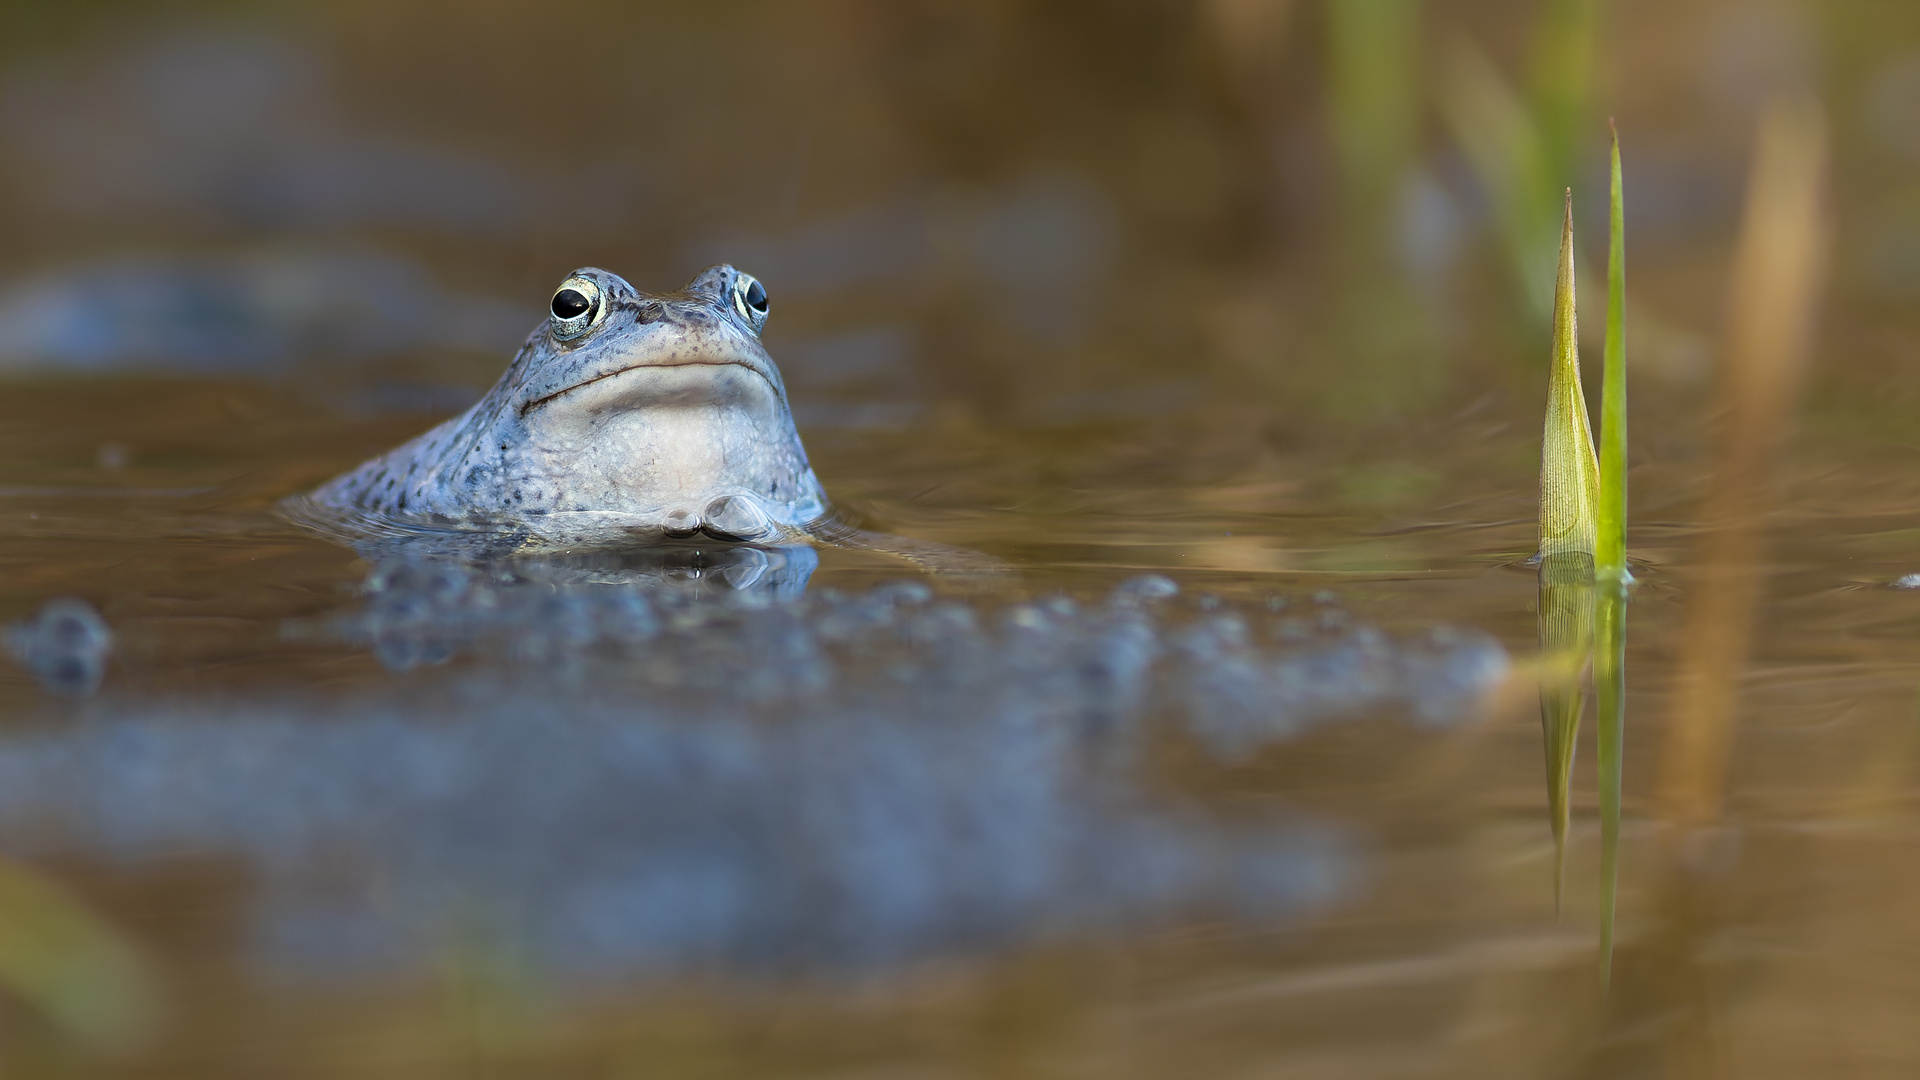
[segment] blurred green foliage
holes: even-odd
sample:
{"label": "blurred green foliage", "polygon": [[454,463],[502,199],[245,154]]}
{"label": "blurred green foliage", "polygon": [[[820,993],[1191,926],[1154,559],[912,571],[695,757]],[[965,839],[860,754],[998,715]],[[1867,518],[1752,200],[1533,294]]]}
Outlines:
{"label": "blurred green foliage", "polygon": [[147,968],[135,947],[68,892],[26,866],[0,859],[0,987],[26,1002],[58,1030],[83,1045],[103,1049],[120,1049],[138,1041],[151,1027],[155,997]]}
{"label": "blurred green foliage", "polygon": [[1327,5],[1328,87],[1332,136],[1339,168],[1341,208],[1346,228],[1372,233],[1365,241],[1376,257],[1384,253],[1379,248],[1390,241],[1394,204],[1417,151],[1421,93],[1420,37],[1421,11],[1418,0],[1345,0]]}
{"label": "blurred green foliage", "polygon": [[1576,179],[1591,106],[1598,14],[1595,0],[1544,0],[1537,10],[1530,87],[1524,96],[1476,44],[1463,39],[1453,42],[1441,75],[1438,98],[1443,116],[1486,192],[1499,240],[1517,284],[1527,316],[1542,324],[1552,315],[1552,294],[1542,271],[1552,251],[1559,197]]}
{"label": "blurred green foliage", "polygon": [[1422,107],[1421,48],[1422,6],[1419,0],[1346,0],[1326,6],[1329,124],[1337,173],[1340,234],[1334,255],[1340,266],[1337,333],[1359,374],[1330,403],[1344,413],[1395,412],[1437,388],[1439,344],[1433,340],[1433,324],[1400,263],[1399,250],[1407,191],[1417,165]]}
{"label": "blurred green foliage", "polygon": [[1423,173],[1422,132],[1430,97],[1486,195],[1495,241],[1515,285],[1518,311],[1529,325],[1542,326],[1553,316],[1553,286],[1545,270],[1553,257],[1560,195],[1574,182],[1588,138],[1599,14],[1596,0],[1543,0],[1536,6],[1525,81],[1510,79],[1471,39],[1448,37],[1432,76],[1424,63],[1431,11],[1418,0],[1342,0],[1324,4],[1326,84],[1330,141],[1336,168],[1339,233],[1333,260],[1342,268],[1338,334],[1369,405],[1396,412],[1407,400],[1430,397],[1441,385],[1446,298],[1432,296],[1434,282],[1417,283],[1402,251],[1412,222],[1410,196]]}
{"label": "blurred green foliage", "polygon": [[1442,111],[1467,160],[1485,188],[1500,244],[1515,277],[1525,313],[1543,323],[1553,311],[1553,291],[1541,269],[1550,263],[1556,213],[1563,185],[1556,184],[1554,165],[1544,131],[1523,100],[1478,47],[1463,41],[1456,42],[1447,61],[1439,97]]}
{"label": "blurred green foliage", "polygon": [[1597,0],[1541,0],[1532,50],[1531,97],[1528,110],[1539,135],[1540,151],[1548,181],[1558,189],[1572,185],[1576,177],[1582,144],[1590,118],[1599,7]]}

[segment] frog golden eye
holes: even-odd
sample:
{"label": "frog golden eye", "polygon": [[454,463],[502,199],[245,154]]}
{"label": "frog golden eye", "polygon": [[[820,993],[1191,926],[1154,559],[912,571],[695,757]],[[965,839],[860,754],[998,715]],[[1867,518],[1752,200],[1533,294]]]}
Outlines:
{"label": "frog golden eye", "polygon": [[738,312],[757,333],[764,325],[769,309],[767,294],[761,283],[751,275],[740,273],[736,278],[733,288],[733,302]]}
{"label": "frog golden eye", "polygon": [[604,308],[602,292],[592,280],[577,276],[564,281],[551,300],[552,332],[557,339],[567,340],[580,336],[599,321]]}

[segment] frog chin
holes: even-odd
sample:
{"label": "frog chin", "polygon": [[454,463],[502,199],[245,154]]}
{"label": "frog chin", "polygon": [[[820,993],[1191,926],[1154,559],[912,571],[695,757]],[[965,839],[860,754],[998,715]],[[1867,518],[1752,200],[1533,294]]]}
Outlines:
{"label": "frog chin", "polygon": [[528,453],[536,471],[551,475],[557,487],[593,493],[589,505],[651,514],[668,507],[703,507],[720,493],[792,490],[794,460],[804,461],[786,406],[775,384],[755,369],[739,363],[678,363],[630,367],[556,395],[525,416]]}
{"label": "frog chin", "polygon": [[690,408],[716,408],[737,409],[774,419],[784,413],[784,401],[768,375],[746,361],[702,358],[636,365],[579,384],[538,403],[536,410],[552,417],[571,416],[586,418],[639,410]]}

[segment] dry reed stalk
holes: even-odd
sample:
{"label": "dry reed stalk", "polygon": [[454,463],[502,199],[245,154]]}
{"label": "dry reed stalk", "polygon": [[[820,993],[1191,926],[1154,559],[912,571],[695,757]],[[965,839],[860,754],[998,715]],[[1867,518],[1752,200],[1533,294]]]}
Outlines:
{"label": "dry reed stalk", "polygon": [[1661,758],[1658,795],[1665,820],[1685,830],[1713,823],[1722,811],[1734,733],[1739,681],[1749,653],[1764,579],[1765,536],[1762,528],[1776,451],[1790,427],[1810,349],[1817,298],[1824,280],[1829,229],[1822,200],[1827,139],[1822,111],[1811,99],[1789,99],[1773,102],[1762,115],[1733,275],[1719,385],[1723,413],[1716,466],[1706,503],[1692,574],[1693,596],[1687,605],[1672,716]]}

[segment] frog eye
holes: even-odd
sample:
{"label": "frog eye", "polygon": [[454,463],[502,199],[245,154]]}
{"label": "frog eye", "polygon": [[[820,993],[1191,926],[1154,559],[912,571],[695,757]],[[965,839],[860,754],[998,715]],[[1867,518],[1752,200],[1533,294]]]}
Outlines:
{"label": "frog eye", "polygon": [[574,276],[563,282],[551,299],[552,335],[559,340],[570,340],[584,333],[599,321],[604,309],[603,297],[599,286],[587,277]]}
{"label": "frog eye", "polygon": [[733,302],[736,309],[757,333],[763,327],[769,311],[768,299],[765,289],[757,279],[745,273],[741,273],[736,276],[733,288]]}

